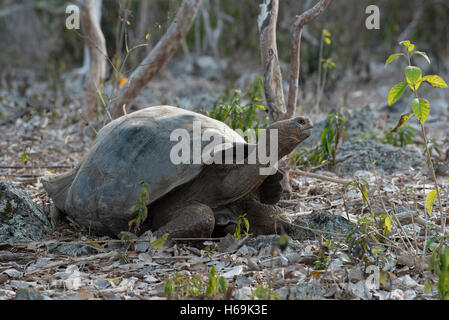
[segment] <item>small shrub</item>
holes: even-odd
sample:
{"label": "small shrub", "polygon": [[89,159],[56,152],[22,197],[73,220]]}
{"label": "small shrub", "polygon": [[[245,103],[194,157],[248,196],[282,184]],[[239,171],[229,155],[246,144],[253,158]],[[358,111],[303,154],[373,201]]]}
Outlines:
{"label": "small shrub", "polygon": [[166,279],[164,285],[164,294],[170,298],[183,299],[195,298],[197,299],[204,298],[215,299],[223,297],[227,291],[228,287],[227,280],[216,271],[216,266],[213,266],[209,274],[207,286],[204,282],[201,276],[197,274],[194,274],[190,277],[183,274],[176,274]]}
{"label": "small shrub", "polygon": [[291,166],[296,168],[298,165],[303,166],[313,166],[320,165],[329,161],[332,166],[336,167],[336,159],[339,145],[343,143],[346,137],[346,131],[343,125],[347,122],[338,114],[329,114],[326,125],[321,135],[321,144],[313,149],[301,148],[291,154]]}
{"label": "small shrub", "polygon": [[237,89],[233,89],[230,94],[223,97],[214,104],[214,108],[208,112],[208,116],[225,123],[233,129],[240,129],[244,132],[249,129],[255,129],[266,128],[268,124],[268,118],[265,107],[261,104],[264,99],[263,93],[262,78],[257,77],[251,85],[250,90],[242,94],[242,91]]}

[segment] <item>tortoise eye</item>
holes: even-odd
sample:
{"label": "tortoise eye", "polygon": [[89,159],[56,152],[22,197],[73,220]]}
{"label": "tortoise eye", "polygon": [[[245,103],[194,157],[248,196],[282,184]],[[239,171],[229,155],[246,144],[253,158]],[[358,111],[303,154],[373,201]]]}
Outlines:
{"label": "tortoise eye", "polygon": [[304,125],[305,124],[305,120],[303,119],[299,119],[298,123],[301,125]]}

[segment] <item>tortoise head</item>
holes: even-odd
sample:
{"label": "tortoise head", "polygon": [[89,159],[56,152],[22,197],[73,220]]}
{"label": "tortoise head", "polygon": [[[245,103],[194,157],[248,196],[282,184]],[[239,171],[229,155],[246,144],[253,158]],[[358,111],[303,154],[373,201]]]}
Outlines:
{"label": "tortoise head", "polygon": [[298,116],[294,118],[275,122],[271,125],[270,125],[268,129],[278,129],[278,145],[279,159],[290,153],[294,150],[296,146],[306,139],[311,135],[313,126],[311,120],[305,117]]}

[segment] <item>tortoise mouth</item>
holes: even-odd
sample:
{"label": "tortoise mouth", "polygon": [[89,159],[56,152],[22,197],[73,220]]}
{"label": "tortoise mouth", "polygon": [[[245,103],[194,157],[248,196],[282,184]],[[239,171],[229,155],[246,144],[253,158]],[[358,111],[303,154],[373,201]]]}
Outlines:
{"label": "tortoise mouth", "polygon": [[310,125],[310,126],[304,129],[303,132],[308,138],[312,133],[313,125]]}

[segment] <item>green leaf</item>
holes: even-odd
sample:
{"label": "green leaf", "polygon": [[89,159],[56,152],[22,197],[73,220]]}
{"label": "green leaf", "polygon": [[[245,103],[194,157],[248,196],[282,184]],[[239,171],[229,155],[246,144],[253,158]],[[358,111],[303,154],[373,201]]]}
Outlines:
{"label": "green leaf", "polygon": [[243,217],[243,221],[246,229],[245,233],[247,234],[249,231],[250,226],[249,223],[248,219],[244,218]]}
{"label": "green leaf", "polygon": [[412,54],[412,55],[417,54],[423,56],[430,65],[431,63],[431,62],[429,58],[425,52],[419,51],[414,51]]}
{"label": "green leaf", "polygon": [[407,87],[407,83],[403,82],[401,82],[391,88],[388,97],[388,105],[390,106],[396,102],[402,95],[405,91]]}
{"label": "green leaf", "polygon": [[434,87],[439,88],[447,88],[448,86],[444,80],[440,77],[437,75],[427,75],[422,78],[422,81],[426,81],[427,82]]}
{"label": "green leaf", "polygon": [[323,29],[322,32],[322,34],[326,37],[330,37],[331,35],[331,34],[327,29]]}
{"label": "green leaf", "polygon": [[430,104],[428,100],[421,98],[417,99],[412,100],[411,106],[414,113],[414,114],[420,122],[424,125],[429,115],[430,111]]}
{"label": "green leaf", "polygon": [[416,45],[412,44],[408,47],[408,51],[411,52],[414,50],[415,46]]}
{"label": "green leaf", "polygon": [[431,244],[436,242],[438,239],[436,237],[432,237],[432,238],[428,240],[425,246],[424,254],[425,253],[426,253],[430,247]]}
{"label": "green leaf", "polygon": [[404,55],[403,53],[396,53],[398,54],[394,54],[390,55],[388,59],[386,60],[385,67],[387,66],[393,61],[397,58],[401,56],[405,56]]}
{"label": "green leaf", "polygon": [[214,265],[211,270],[209,276],[209,282],[206,291],[206,295],[207,297],[211,297],[214,293],[216,289],[216,279],[215,275],[216,271],[216,266]]}
{"label": "green leaf", "polygon": [[219,279],[219,284],[220,292],[223,294],[225,294],[227,290],[228,286],[228,283],[226,279],[222,276],[220,276]]}
{"label": "green leaf", "polygon": [[368,197],[366,189],[364,185],[360,184],[359,186],[360,188],[361,194],[362,192],[362,197],[364,205],[368,204],[367,203],[367,199]]}
{"label": "green leaf", "polygon": [[413,116],[413,113],[409,113],[401,115],[401,117],[398,123],[395,128],[390,131],[393,133],[394,133],[398,131],[408,120],[409,118]]}
{"label": "green leaf", "polygon": [[26,150],[24,150],[22,155],[21,158],[22,163],[26,165],[29,160],[29,158],[26,152]]}
{"label": "green leaf", "polygon": [[415,90],[414,86],[420,81],[422,77],[422,73],[421,69],[415,66],[407,66],[405,70],[405,74],[410,86],[413,90]]}
{"label": "green leaf", "polygon": [[435,190],[433,190],[429,192],[429,193],[426,197],[425,201],[425,205],[426,211],[429,216],[431,216],[431,214],[432,208],[437,196],[437,191]]}
{"label": "green leaf", "polygon": [[443,268],[446,269],[448,268],[449,264],[449,248],[445,246],[442,249],[442,253],[440,257],[440,260]]}
{"label": "green leaf", "polygon": [[163,246],[166,242],[168,238],[169,234],[167,233],[165,233],[162,237],[157,239],[151,243],[151,248],[153,249],[157,249]]}
{"label": "green leaf", "polygon": [[406,41],[402,41],[398,44],[406,46],[408,48],[411,44],[412,43],[408,40],[404,40]]}
{"label": "green leaf", "polygon": [[386,234],[392,230],[392,225],[390,217],[386,217],[384,221],[384,234]]}
{"label": "green leaf", "polygon": [[327,37],[325,37],[324,40],[325,41],[327,45],[331,45],[331,39]]}

